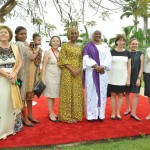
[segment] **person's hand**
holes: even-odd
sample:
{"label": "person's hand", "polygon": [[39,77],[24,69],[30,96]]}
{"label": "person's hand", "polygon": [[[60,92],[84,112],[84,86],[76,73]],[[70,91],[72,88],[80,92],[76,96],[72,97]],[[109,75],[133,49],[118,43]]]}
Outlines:
{"label": "person's hand", "polygon": [[141,82],[142,81],[138,78],[136,82],[136,86],[138,86],[139,87]]}
{"label": "person's hand", "polygon": [[95,68],[97,72],[101,73],[99,74],[104,74],[105,73],[104,68],[103,66],[99,66]]}
{"label": "person's hand", "polygon": [[12,80],[16,77],[17,73],[15,72],[11,72],[10,74],[9,72],[7,78],[10,80]]}
{"label": "person's hand", "polygon": [[11,79],[8,81],[12,84],[15,84],[15,79],[13,79],[15,78]]}
{"label": "person's hand", "polygon": [[40,46],[38,46],[34,52],[34,54],[36,54],[40,52]]}
{"label": "person's hand", "polygon": [[130,86],[130,78],[127,78],[127,80],[126,85],[129,86]]}
{"label": "person's hand", "polygon": [[76,77],[80,74],[81,70],[79,67],[78,69],[74,70],[73,74],[74,76],[75,77]]}

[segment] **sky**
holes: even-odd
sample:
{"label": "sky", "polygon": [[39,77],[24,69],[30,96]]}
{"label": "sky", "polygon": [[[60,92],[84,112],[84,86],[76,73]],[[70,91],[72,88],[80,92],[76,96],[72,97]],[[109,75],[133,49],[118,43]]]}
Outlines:
{"label": "sky", "polygon": [[[85,19],[86,21],[90,21],[95,20],[104,37],[108,38],[109,39],[113,37],[117,34],[122,33],[122,28],[127,26],[129,25],[133,25],[133,18],[131,17],[128,18],[124,17],[121,21],[120,16],[122,14],[122,10],[117,10],[115,14],[110,15],[110,20],[105,20],[105,21],[98,17],[98,15],[93,16],[93,15],[95,12],[93,10],[87,9],[88,11],[85,12]],[[49,22],[51,24],[55,25],[57,29],[58,30],[54,31],[56,35],[58,35],[64,33],[62,23],[60,22],[60,18],[55,8],[51,4],[51,8],[49,8],[49,6],[44,10],[48,12],[47,13],[45,16],[45,20]],[[32,35],[35,32],[35,28],[34,27],[29,21],[25,21],[21,19],[17,18],[10,18],[12,19],[8,19],[5,23],[7,25],[14,31],[17,26],[21,25],[27,28],[28,34],[28,41],[31,41]],[[143,22],[141,18],[140,20],[140,22],[138,27],[143,28]],[[103,1],[105,2],[104,5],[109,5],[108,1],[107,0]],[[44,43],[48,40],[47,38],[43,38],[43,43]],[[64,36],[62,40],[66,40],[68,38],[64,38]],[[81,26],[80,26],[81,28],[83,27]],[[44,45],[46,45],[45,43]],[[150,26],[150,23],[149,24]],[[47,45],[48,47],[48,44]]]}

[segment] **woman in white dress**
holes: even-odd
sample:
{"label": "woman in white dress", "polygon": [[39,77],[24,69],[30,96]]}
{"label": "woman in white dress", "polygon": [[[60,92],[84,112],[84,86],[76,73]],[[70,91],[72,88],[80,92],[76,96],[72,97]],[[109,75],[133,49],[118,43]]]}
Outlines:
{"label": "woman in white dress", "polygon": [[111,106],[112,110],[111,119],[114,120],[116,119],[121,120],[122,118],[120,112],[121,110],[124,93],[128,91],[128,88],[130,84],[131,65],[131,55],[129,51],[124,49],[125,41],[126,41],[124,36],[119,34],[119,35],[116,36],[115,43],[115,49],[111,50],[112,60],[112,65],[111,70],[109,73],[108,83],[109,83],[108,87],[111,94]]}
{"label": "woman in white dress", "polygon": [[[149,109],[150,107],[150,47],[148,48],[147,48],[145,57],[144,62],[144,80],[145,86],[144,91],[144,95],[147,96],[149,105]],[[150,120],[150,114],[145,118],[148,120]]]}
{"label": "woman in white dress", "polygon": [[101,42],[101,32],[99,29],[95,28],[91,33],[92,42],[87,43],[84,48],[83,53],[83,68],[85,72],[85,77],[84,75],[85,80],[86,98],[86,119],[89,121],[91,121],[99,119],[99,121],[104,121],[105,117],[105,111],[107,95],[107,81],[108,79],[107,74],[110,69],[111,65],[111,56],[110,49],[106,43]]}
{"label": "woman in white dress", "polygon": [[50,41],[50,44],[51,48],[45,52],[43,60],[42,71],[42,80],[46,85],[46,89],[44,91],[44,96],[48,97],[48,108],[49,112],[48,116],[50,121],[57,122],[58,122],[58,119],[55,113],[54,112],[54,108],[55,98],[58,98],[60,93],[60,83],[61,71],[59,67],[58,68],[57,63],[59,56],[59,49],[58,49],[61,45],[61,41],[59,37],[57,36],[53,36]]}
{"label": "woman in white dress", "polygon": [[11,135],[15,133],[14,131],[14,127],[16,118],[16,110],[18,109],[20,110],[23,105],[19,108],[18,106],[14,106],[13,103],[13,98],[18,92],[18,96],[20,96],[20,99],[19,98],[15,100],[20,100],[20,103],[21,105],[21,98],[18,86],[14,84],[19,70],[20,70],[22,63],[21,59],[17,46],[13,45],[10,45],[9,41],[10,42],[13,36],[12,32],[10,28],[6,26],[0,26],[0,139],[6,139],[8,135]]}

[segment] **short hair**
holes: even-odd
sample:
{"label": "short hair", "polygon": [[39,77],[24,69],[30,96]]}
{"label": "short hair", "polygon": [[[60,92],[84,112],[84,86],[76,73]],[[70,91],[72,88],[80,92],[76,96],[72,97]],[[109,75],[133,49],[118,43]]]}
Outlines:
{"label": "short hair", "polygon": [[129,42],[129,45],[132,41],[137,40],[135,41],[139,42],[137,38],[131,38]]}
{"label": "short hair", "polygon": [[2,29],[6,29],[9,33],[9,43],[11,41],[13,37],[13,33],[11,29],[7,26],[5,25],[1,25],[0,27],[0,31]]}
{"label": "short hair", "polygon": [[[17,34],[22,30],[28,30],[26,28],[22,26],[18,26],[15,30],[15,34]],[[20,40],[16,37],[18,36],[15,36],[15,40],[18,41]]]}
{"label": "short hair", "polygon": [[60,46],[61,48],[61,40],[59,36],[52,36],[49,43],[49,46],[53,46],[51,45],[52,41],[55,37],[59,39],[60,43],[59,47]]}
{"label": "short hair", "polygon": [[38,33],[34,33],[32,36],[33,41],[36,37],[41,37]]}
{"label": "short hair", "polygon": [[125,36],[122,34],[118,34],[115,39],[115,44],[117,47],[117,41],[120,39],[122,39],[126,42]]}

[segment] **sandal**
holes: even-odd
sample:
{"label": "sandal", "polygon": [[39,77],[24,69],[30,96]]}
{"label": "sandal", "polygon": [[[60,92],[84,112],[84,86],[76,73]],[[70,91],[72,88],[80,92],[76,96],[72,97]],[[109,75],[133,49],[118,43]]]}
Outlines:
{"label": "sandal", "polygon": [[146,118],[146,120],[150,120],[150,116],[149,114]]}
{"label": "sandal", "polygon": [[124,116],[126,116],[130,114],[132,112],[130,111],[126,111],[125,113],[124,111]]}

